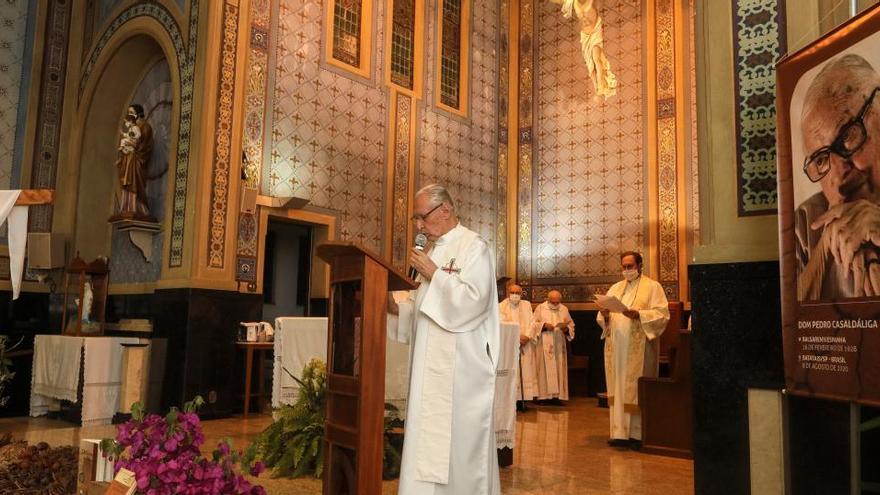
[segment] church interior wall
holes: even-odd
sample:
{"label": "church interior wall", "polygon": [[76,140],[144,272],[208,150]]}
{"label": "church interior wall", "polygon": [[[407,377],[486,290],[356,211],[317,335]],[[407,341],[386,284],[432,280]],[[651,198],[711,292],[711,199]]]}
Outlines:
{"label": "church interior wall", "polygon": [[492,245],[496,245],[496,192],[497,128],[498,66],[500,62],[497,55],[499,6],[497,0],[473,0],[472,30],[469,42],[470,54],[469,78],[471,87],[468,114],[462,118],[443,110],[436,105],[437,95],[435,72],[437,67],[437,2],[427,1],[427,45],[425,65],[425,96],[418,127],[417,187],[433,183],[443,183],[454,197],[462,224],[478,233]]}
{"label": "church interior wall", "polygon": [[[36,17],[34,3],[23,0],[17,0],[0,5],[0,18],[5,23],[0,38],[0,63],[5,69],[0,74],[0,146],[0,187],[9,188],[19,184],[22,154],[24,124],[27,114],[28,93],[33,47],[33,30]],[[5,225],[3,231],[5,236]]]}
{"label": "church interior wall", "polygon": [[[737,138],[735,122],[735,81],[733,7],[745,3],[698,0],[696,24],[700,198],[700,240],[694,248],[691,267],[693,331],[692,356],[694,379],[694,477],[696,493],[749,493],[749,482],[759,481],[761,473],[753,477],[749,466],[749,431],[762,425],[749,423],[747,395],[748,388],[780,390],[784,389],[781,337],[778,226],[776,213],[741,216],[738,207],[741,192],[737,178]],[[786,472],[783,484],[792,493],[850,493],[851,442],[853,435],[849,403],[783,396],[782,418]],[[819,0],[778,2],[769,0],[763,4],[774,9],[783,4],[786,51],[797,51],[848,18],[849,3]],[[862,459],[877,458],[868,438],[862,432]],[[752,485],[750,489],[770,490],[770,485]],[[861,0],[860,10],[877,2]]]}
{"label": "church interior wall", "polygon": [[533,239],[533,279],[587,279],[607,283],[619,279],[619,253],[628,250],[645,250],[647,243],[648,192],[647,175],[646,94],[643,8],[639,0],[608,3],[603,13],[606,52],[618,82],[617,94],[607,99],[595,95],[582,55],[577,24],[563,17],[557,4],[545,2],[538,3],[538,61],[536,94],[538,109],[536,135],[538,148],[533,197],[536,208]]}

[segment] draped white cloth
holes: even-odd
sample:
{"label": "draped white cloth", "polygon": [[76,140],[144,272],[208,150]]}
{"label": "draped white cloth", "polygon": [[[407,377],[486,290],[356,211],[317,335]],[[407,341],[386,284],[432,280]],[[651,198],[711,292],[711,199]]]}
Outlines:
{"label": "draped white cloth", "polygon": [[73,337],[57,335],[36,335],[34,342],[30,411],[30,416],[39,416],[47,413],[51,408],[57,407],[57,400],[65,400],[76,403],[80,379],[80,365],[82,357],[83,337]]}
{"label": "draped white cloth", "polygon": [[[119,396],[123,371],[121,367],[124,349],[121,344],[139,343],[139,339],[134,337],[73,337],[58,335],[37,335],[35,339],[30,410],[30,416],[34,417],[46,414],[50,410],[57,410],[59,401],[79,402],[78,390],[81,377],[83,381],[81,425],[86,426],[110,424],[113,416],[119,409]],[[83,377],[80,372],[81,364],[84,371]]]}
{"label": "draped white cloth", "polygon": [[8,221],[7,233],[10,262],[10,279],[13,291],[13,300],[18,299],[24,266],[24,262],[27,236],[28,205],[15,206],[15,202],[19,196],[22,190],[0,190],[0,226],[4,221]]}
{"label": "draped white cloth", "polygon": [[539,362],[537,355],[539,351],[538,344],[538,338],[540,334],[532,325],[533,312],[530,301],[522,300],[515,304],[510,299],[506,299],[499,304],[499,312],[502,322],[515,322],[519,325],[520,335],[529,338],[528,342],[519,346],[520,360],[519,376],[517,380],[517,397],[526,400],[533,400],[539,396],[537,363]]}
{"label": "draped white cloth", "polygon": [[500,350],[496,372],[495,391],[495,403],[494,407],[496,444],[497,448],[514,448],[516,424],[516,404],[519,379],[519,345],[520,328],[519,324],[514,322],[500,322]]}
{"label": "draped white cloth", "polygon": [[606,294],[615,296],[628,307],[639,312],[639,319],[631,319],[620,313],[610,313],[608,322],[599,312],[596,320],[603,329],[602,339],[605,339],[605,365],[610,423],[610,439],[642,439],[640,410],[638,404],[638,378],[642,376],[657,377],[659,370],[659,348],[657,339],[664,331],[670,317],[667,300],[661,284],[643,275],[630,283],[625,280],[615,283]]}
{"label": "draped white cloth", "polygon": [[412,363],[399,491],[403,495],[426,494],[443,495],[447,494],[492,495],[501,493],[494,433],[495,370],[499,355],[499,324],[493,255],[487,243],[475,233],[459,225],[437,240],[429,255],[438,268],[430,282],[419,277],[421,284],[417,290],[410,292],[409,301],[399,304],[399,327],[396,336],[411,343]]}
{"label": "draped white cloth", "polygon": [[81,426],[102,425],[111,424],[113,416],[122,408],[119,402],[123,375],[122,364],[124,352],[123,344],[136,344],[140,340],[135,337],[89,337],[84,339],[83,396]]}
{"label": "draped white cloth", "polygon": [[[537,371],[538,385],[538,399],[552,399],[569,400],[567,353],[567,341],[571,341],[575,335],[574,323],[568,310],[564,305],[560,304],[557,310],[552,308],[547,301],[535,307],[532,323],[533,329],[537,334],[539,348],[538,353]],[[544,322],[554,325],[568,321],[568,335],[558,328],[551,330],[543,330]]]}
{"label": "draped white cloth", "polygon": [[[328,319],[323,317],[280,317],[275,319],[275,329],[272,398],[272,407],[276,409],[294,403],[298,394],[299,386],[284,369],[285,368],[297,378],[301,378],[303,368],[312,358],[318,358],[326,362],[327,354]],[[409,367],[409,346],[388,338],[386,344],[385,400],[399,408],[401,417],[405,417],[405,406],[408,383]]]}

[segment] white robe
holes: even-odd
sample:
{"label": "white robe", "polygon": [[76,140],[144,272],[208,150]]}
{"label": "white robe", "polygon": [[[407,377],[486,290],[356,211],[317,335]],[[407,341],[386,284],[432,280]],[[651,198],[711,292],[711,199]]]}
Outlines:
{"label": "white robe", "polygon": [[[568,310],[564,305],[560,304],[557,310],[551,309],[546,301],[536,307],[533,316],[533,331],[537,334],[538,344],[537,361],[538,399],[556,399],[569,400],[567,353],[567,341],[571,341],[575,335],[574,323]],[[542,331],[544,323],[556,324],[564,321],[568,321],[569,334],[565,335],[560,329],[555,328],[551,331]]]}
{"label": "white robe", "polygon": [[518,322],[520,329],[520,335],[529,338],[528,342],[520,346],[520,375],[517,379],[517,395],[520,399],[531,400],[539,396],[537,368],[538,338],[539,334],[531,324],[533,315],[530,301],[521,300],[516,306],[508,298],[499,304],[499,310],[502,321]]}
{"label": "white robe", "polygon": [[631,282],[625,280],[615,283],[606,294],[616,296],[628,307],[639,311],[639,320],[633,320],[620,313],[611,313],[607,323],[600,311],[596,320],[603,329],[602,337],[605,341],[605,364],[610,423],[610,439],[642,439],[641,418],[638,402],[638,378],[642,376],[657,377],[659,370],[659,348],[657,339],[663,332],[670,318],[667,299],[660,284],[644,275]]}
{"label": "white robe", "polygon": [[400,304],[398,338],[405,341],[412,332],[411,375],[399,489],[399,494],[500,494],[493,414],[496,358],[499,347],[499,324],[493,255],[487,243],[476,234],[459,225],[437,240],[429,256],[439,268],[429,282],[420,277],[421,286],[410,294],[410,302]]}

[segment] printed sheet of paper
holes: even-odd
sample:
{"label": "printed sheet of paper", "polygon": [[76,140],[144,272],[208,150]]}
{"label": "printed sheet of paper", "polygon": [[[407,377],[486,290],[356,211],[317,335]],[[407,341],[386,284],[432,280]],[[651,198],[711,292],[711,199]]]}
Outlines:
{"label": "printed sheet of paper", "polygon": [[596,298],[596,302],[601,308],[606,309],[612,312],[616,312],[621,313],[630,309],[625,305],[615,296],[597,295]]}

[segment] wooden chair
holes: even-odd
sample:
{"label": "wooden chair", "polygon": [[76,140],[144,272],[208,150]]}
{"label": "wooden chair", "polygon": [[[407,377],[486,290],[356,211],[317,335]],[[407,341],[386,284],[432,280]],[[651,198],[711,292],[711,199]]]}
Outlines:
{"label": "wooden chair", "polygon": [[685,458],[693,458],[693,416],[690,335],[689,330],[676,330],[677,346],[669,349],[675,357],[671,367],[672,373],[671,377],[652,378],[645,377],[639,378],[639,404],[641,409],[643,452]]}
{"label": "wooden chair", "polygon": [[683,306],[681,302],[677,301],[669,302],[670,319],[665,330],[659,339],[659,354],[660,376],[668,377],[673,375],[674,357],[675,351],[679,344],[679,335],[678,331],[682,326],[682,316]]}

